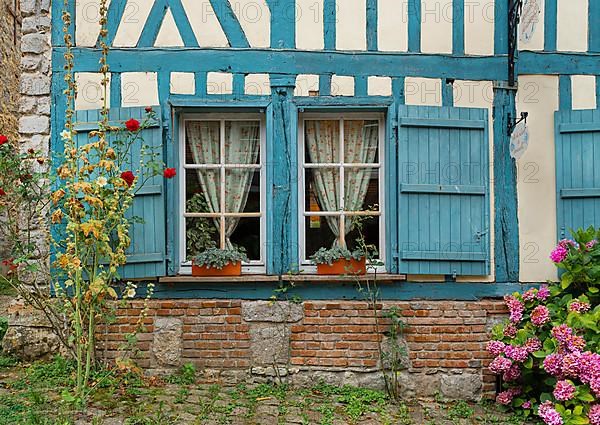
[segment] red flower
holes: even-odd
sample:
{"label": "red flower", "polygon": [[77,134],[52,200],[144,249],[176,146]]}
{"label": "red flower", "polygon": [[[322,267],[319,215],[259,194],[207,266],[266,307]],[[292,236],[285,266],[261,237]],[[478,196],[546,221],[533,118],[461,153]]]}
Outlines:
{"label": "red flower", "polygon": [[140,126],[140,122],[137,120],[132,118],[125,122],[125,124],[126,128],[131,132],[135,132],[139,130]]}
{"label": "red flower", "polygon": [[6,144],[8,141],[8,137],[4,135],[0,135],[0,145]]}
{"label": "red flower", "polygon": [[5,196],[6,194],[7,193],[3,190],[5,189],[0,188],[0,196]]}
{"label": "red flower", "polygon": [[145,109],[145,110],[147,113],[151,113],[153,110],[153,109],[151,106],[147,106]]}
{"label": "red flower", "polygon": [[166,168],[163,173],[165,178],[170,179],[176,176],[176,169],[174,168]]}
{"label": "red flower", "polygon": [[14,272],[17,268],[18,266],[14,263],[14,259],[10,258],[12,259],[6,259],[2,261],[3,266],[7,267],[9,269],[9,273],[10,273]]}
{"label": "red flower", "polygon": [[135,178],[134,174],[130,171],[126,171],[121,173],[121,178],[131,187],[135,179]]}

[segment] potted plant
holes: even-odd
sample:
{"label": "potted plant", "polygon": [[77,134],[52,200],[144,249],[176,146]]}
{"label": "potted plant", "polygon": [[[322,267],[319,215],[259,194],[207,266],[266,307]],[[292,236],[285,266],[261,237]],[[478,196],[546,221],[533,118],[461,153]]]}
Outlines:
{"label": "potted plant", "polygon": [[198,255],[192,258],[192,276],[241,276],[241,263],[248,260],[245,251],[241,248],[235,247],[231,249],[226,249],[210,248],[202,252]]}
{"label": "potted plant", "polygon": [[360,249],[352,251],[344,247],[336,246],[329,249],[321,248],[309,258],[313,263],[317,265],[317,273],[320,275],[342,275],[346,274],[355,275],[364,275],[366,272],[366,256],[364,251]]}

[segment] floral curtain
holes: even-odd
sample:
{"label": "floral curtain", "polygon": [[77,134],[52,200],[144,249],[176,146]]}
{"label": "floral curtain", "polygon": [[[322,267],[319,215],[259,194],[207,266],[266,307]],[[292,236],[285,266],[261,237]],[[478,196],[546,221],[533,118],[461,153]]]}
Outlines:
{"label": "floral curtain", "polygon": [[[344,163],[376,163],[376,157],[378,141],[378,126],[377,121],[371,121],[354,120],[344,122]],[[309,157],[312,163],[336,163],[340,161],[339,154],[339,121],[306,121],[306,140]],[[327,211],[337,211],[341,209],[339,192],[340,188],[339,168],[312,168],[312,174],[318,199],[322,207]],[[358,211],[362,209],[367,192],[372,168],[354,168],[345,166],[344,211]],[[337,217],[326,217],[329,227],[336,237],[336,244],[340,235],[339,222]],[[349,233],[352,229],[351,218],[347,217],[345,221],[345,234]]]}
{"label": "floral curtain", "polygon": [[[225,126],[225,163],[242,165],[257,164],[260,146],[260,126],[258,122],[252,121],[226,121]],[[188,123],[187,136],[191,149],[195,164],[220,164],[220,134],[219,129],[201,122]],[[228,168],[225,172],[224,205],[224,212],[233,213],[241,213],[245,208],[255,169],[249,168]],[[220,212],[221,184],[220,169],[201,169],[197,170],[199,180],[211,213]],[[239,222],[239,217],[227,217],[225,225],[225,247],[220,248],[233,248],[230,239]],[[215,218],[214,223],[219,231],[219,218]]]}

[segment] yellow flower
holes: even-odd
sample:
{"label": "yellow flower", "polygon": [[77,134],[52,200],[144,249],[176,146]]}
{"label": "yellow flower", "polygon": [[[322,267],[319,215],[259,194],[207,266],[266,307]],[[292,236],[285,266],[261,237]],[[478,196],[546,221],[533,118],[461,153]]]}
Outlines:
{"label": "yellow flower", "polygon": [[72,176],[72,172],[71,171],[67,166],[63,165],[64,166],[59,167],[57,171],[58,175],[61,179],[65,179],[70,177]]}
{"label": "yellow flower", "polygon": [[107,177],[101,176],[96,179],[96,184],[100,187],[105,187],[108,182],[106,178]]}
{"label": "yellow flower", "polygon": [[58,189],[58,190],[54,192],[51,196],[52,200],[55,205],[64,197],[65,193],[66,192],[62,189]]}
{"label": "yellow flower", "polygon": [[92,233],[95,238],[99,238],[102,230],[102,223],[98,220],[96,220],[92,219],[87,222],[80,225],[81,229],[86,237],[87,237]]}
{"label": "yellow flower", "polygon": [[99,198],[90,196],[85,196],[84,199],[90,206],[97,208],[101,208],[103,207],[103,203]]}
{"label": "yellow flower", "polygon": [[60,223],[62,220],[64,216],[62,210],[58,209],[52,214],[51,219],[51,220],[53,224]]}
{"label": "yellow flower", "polygon": [[112,159],[116,159],[116,154],[113,148],[109,148],[106,152],[106,154],[107,158]]}

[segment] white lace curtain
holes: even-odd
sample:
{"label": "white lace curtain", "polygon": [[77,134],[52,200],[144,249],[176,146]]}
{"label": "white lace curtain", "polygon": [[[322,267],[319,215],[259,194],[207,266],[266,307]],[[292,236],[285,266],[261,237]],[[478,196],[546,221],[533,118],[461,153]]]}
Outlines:
{"label": "white lace curtain", "polygon": [[[221,168],[212,169],[198,169],[197,172],[203,194],[207,202],[210,213],[226,212],[231,213],[242,213],[245,208],[255,169],[249,168],[229,168],[225,170],[225,185],[223,194],[221,190]],[[249,165],[257,163],[260,148],[259,123],[251,121],[226,121],[224,146],[225,164]],[[190,122],[187,127],[187,136],[195,164],[220,164],[220,129],[218,125],[213,126],[200,122]],[[231,237],[239,222],[239,217],[227,217],[225,224],[225,245],[220,248],[232,248]],[[220,217],[213,219],[216,229],[220,231]],[[224,195],[224,203],[219,202]]]}
{"label": "white lace curtain", "polygon": [[[318,199],[321,206],[325,211],[338,211],[342,210],[340,190],[343,190],[344,201],[343,210],[348,211],[361,211],[367,192],[372,168],[356,168],[345,166],[345,188],[340,189],[340,167],[324,168],[312,168],[313,181]],[[311,121],[305,121],[306,144],[311,163],[340,163],[340,126],[339,121]],[[378,125],[366,125],[365,121],[344,121],[344,163],[371,163],[375,162],[378,140]],[[332,232],[336,237],[335,245],[340,242],[340,225],[339,218],[335,216],[326,216],[327,222]],[[352,229],[351,218],[345,217],[344,233],[348,234]]]}

